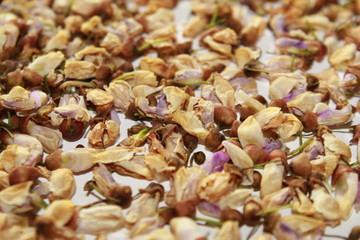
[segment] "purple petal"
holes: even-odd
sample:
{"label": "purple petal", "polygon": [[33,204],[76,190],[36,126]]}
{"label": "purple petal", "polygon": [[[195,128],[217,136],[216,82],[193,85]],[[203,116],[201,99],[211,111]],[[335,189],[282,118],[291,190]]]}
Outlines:
{"label": "purple petal", "polygon": [[286,103],[289,102],[302,93],[306,91],[306,90],[305,86],[300,86],[294,89],[284,98],[283,99]]}
{"label": "purple petal", "polygon": [[264,147],[261,148],[268,154],[274,150],[277,149],[282,149],[283,145],[281,141],[282,140],[276,139],[278,140],[273,140],[266,138],[266,143]]}
{"label": "purple petal", "polygon": [[285,16],[283,15],[277,14],[279,15],[277,15],[273,18],[274,24],[275,29],[274,29],[278,34],[282,34],[287,32],[287,29],[285,21]]}
{"label": "purple petal", "polygon": [[309,48],[305,41],[300,40],[292,38],[282,37],[283,38],[278,38],[275,43],[278,47],[294,47],[300,49],[305,49]]}
{"label": "purple petal", "polygon": [[176,81],[180,81],[185,80],[197,78],[195,79],[201,79],[202,75],[202,71],[199,69],[185,69],[187,70],[177,72],[177,73],[174,79]]}
{"label": "purple petal", "polygon": [[286,233],[287,239],[299,239],[299,240],[301,239],[301,235],[284,223],[281,222],[280,225],[280,229],[285,235]]}
{"label": "purple petal", "polygon": [[203,170],[208,174],[210,174],[214,172],[220,172],[223,170],[224,164],[229,162],[230,161],[230,157],[229,156],[226,152],[220,151],[219,151],[210,155],[210,156],[205,162],[202,166]]}
{"label": "purple petal", "polygon": [[203,213],[211,216],[216,217],[220,216],[221,210],[219,206],[215,204],[209,202],[205,200],[202,200],[198,205],[198,209]]}
{"label": "purple petal", "polygon": [[120,127],[121,123],[119,116],[114,107],[112,107],[110,113],[111,120],[115,121]]}
{"label": "purple petal", "polygon": [[168,104],[167,102],[166,95],[163,93],[160,97],[157,104],[155,112],[156,115],[160,116],[164,116],[166,113],[167,108]]}
{"label": "purple petal", "polygon": [[44,92],[37,90],[31,92],[29,97],[35,100],[35,104],[36,108],[38,108],[43,105],[48,101],[48,97]]}

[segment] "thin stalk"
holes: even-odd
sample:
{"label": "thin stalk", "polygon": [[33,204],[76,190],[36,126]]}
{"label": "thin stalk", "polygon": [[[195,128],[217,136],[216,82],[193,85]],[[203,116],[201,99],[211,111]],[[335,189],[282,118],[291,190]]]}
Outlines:
{"label": "thin stalk", "polygon": [[335,238],[347,240],[349,238],[342,236],[338,235],[326,234],[321,235],[324,237],[331,238]]}
{"label": "thin stalk", "polygon": [[205,222],[206,225],[221,227],[222,225],[222,223],[218,221],[208,219],[196,217],[195,220],[198,221]]}
{"label": "thin stalk", "polygon": [[30,199],[30,202],[37,207],[42,208],[40,209],[45,209],[49,206],[48,205],[42,198],[39,198],[39,201],[33,200],[35,199]]}
{"label": "thin stalk", "polygon": [[152,45],[168,41],[171,39],[167,38],[159,38],[161,39],[157,39],[147,43],[145,43],[138,48],[136,49],[140,52],[145,50],[151,46]]}
{"label": "thin stalk", "polygon": [[329,193],[334,192],[334,189],[328,181],[323,181],[324,185],[328,188],[329,192]]}
{"label": "thin stalk", "polygon": [[255,215],[262,216],[278,211],[284,209],[291,208],[292,206],[291,204],[288,204],[281,206],[268,209],[258,213],[258,214]]}
{"label": "thin stalk", "polygon": [[218,18],[219,9],[219,5],[217,5],[212,16],[210,23],[205,26],[205,29],[209,29],[213,27],[217,24]]}
{"label": "thin stalk", "polygon": [[126,79],[126,78],[131,77],[135,75],[135,72],[129,72],[131,73],[127,73],[120,76],[110,81],[114,81]]}
{"label": "thin stalk", "polygon": [[302,145],[303,143],[303,136],[302,131],[300,131],[299,136],[299,145]]}
{"label": "thin stalk", "polygon": [[0,128],[4,130],[8,133],[11,138],[14,138],[14,136],[12,132],[9,132],[11,131],[7,128],[3,126],[0,126]]}
{"label": "thin stalk", "polygon": [[359,165],[359,162],[355,162],[353,163],[352,163],[348,166],[353,167]]}
{"label": "thin stalk", "polygon": [[68,87],[84,87],[93,88],[93,85],[92,84],[88,82],[76,81],[67,81],[63,83],[59,86],[59,89],[64,89]]}
{"label": "thin stalk", "polygon": [[146,136],[150,131],[152,128],[145,128],[139,132],[136,136],[136,139],[139,140]]}
{"label": "thin stalk", "polygon": [[312,136],[311,138],[310,138],[307,140],[301,145],[296,149],[291,152],[290,152],[288,156],[291,156],[296,154],[300,152],[311,143],[314,139]]}

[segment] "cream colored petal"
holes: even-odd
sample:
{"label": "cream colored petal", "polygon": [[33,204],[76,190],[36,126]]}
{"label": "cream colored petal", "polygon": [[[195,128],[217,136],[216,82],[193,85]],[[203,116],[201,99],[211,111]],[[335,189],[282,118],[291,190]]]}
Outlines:
{"label": "cream colored petal", "polygon": [[223,141],[222,144],[225,147],[226,151],[229,155],[234,164],[241,169],[249,168],[253,166],[253,162],[252,160],[244,150],[228,141]]}
{"label": "cream colored petal", "polygon": [[215,92],[218,98],[219,98],[223,105],[230,107],[231,109],[235,109],[235,99],[234,90],[233,88],[227,80],[223,78],[220,74],[216,74],[214,77],[214,82]]}
{"label": "cream colored petal", "polygon": [[357,174],[353,172],[348,172],[350,173],[343,173],[337,180],[335,188],[336,190],[335,194],[336,194],[335,198],[339,203],[339,207],[340,205],[342,219],[344,220],[348,219],[349,216],[351,212],[351,210],[358,194],[358,174]]}
{"label": "cream colored petal", "polygon": [[282,183],[284,172],[284,166],[277,163],[269,163],[265,165],[261,181],[260,196],[263,198],[267,195],[275,192],[280,190],[282,187]]}
{"label": "cream colored petal", "polygon": [[242,90],[241,89],[235,92],[235,105],[236,105],[240,104],[245,106],[250,107],[255,110],[258,111],[265,109],[265,106],[257,100],[248,95]]}
{"label": "cream colored petal", "polygon": [[185,131],[193,135],[202,139],[203,139],[207,136],[208,132],[203,126],[199,118],[194,115],[194,112],[189,112],[181,110],[177,110],[179,111],[174,112],[172,116],[172,121],[176,123],[177,123],[183,127]]}
{"label": "cream colored petal", "polygon": [[250,116],[238,127],[237,132],[237,134],[242,147],[244,147],[249,144],[255,144],[261,146],[261,147],[265,145],[265,139],[262,132],[261,128],[259,124],[256,120],[254,116]]}
{"label": "cream colored petal", "polygon": [[281,139],[286,140],[296,134],[303,129],[303,126],[300,120],[293,115],[291,114],[283,114],[284,119],[282,124],[280,126],[279,125],[275,131],[280,137]]}

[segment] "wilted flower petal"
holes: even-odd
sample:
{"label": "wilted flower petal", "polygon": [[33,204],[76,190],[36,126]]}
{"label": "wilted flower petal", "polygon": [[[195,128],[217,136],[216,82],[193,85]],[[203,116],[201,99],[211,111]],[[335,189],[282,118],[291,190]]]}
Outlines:
{"label": "wilted flower petal", "polygon": [[46,208],[44,215],[50,218],[54,221],[56,225],[61,226],[65,226],[70,220],[75,212],[75,207],[74,203],[70,200],[57,200],[53,202]]}
{"label": "wilted flower petal", "polygon": [[84,208],[79,211],[77,222],[77,227],[76,231],[81,234],[88,234],[97,235],[101,233],[107,233],[116,231],[120,229],[124,226],[124,220],[121,207],[114,205],[105,205],[103,206],[95,206],[88,208]]}
{"label": "wilted flower petal", "polygon": [[51,52],[45,55],[40,56],[33,61],[33,62],[29,64],[28,68],[33,70],[37,72],[42,76],[44,76],[48,74],[53,70],[63,61],[65,57],[63,53],[59,51],[55,52]]}
{"label": "wilted flower petal", "polygon": [[51,193],[51,198],[54,199],[69,199],[75,194],[76,188],[75,179],[73,175],[71,170],[66,168],[61,168],[53,171],[49,180],[49,189]]}
{"label": "wilted flower petal", "polygon": [[191,218],[185,217],[175,217],[177,218],[173,218],[170,222],[170,226],[171,230],[174,234],[177,240],[201,240],[206,239],[206,237],[204,233],[202,233],[199,227]]}
{"label": "wilted flower petal", "polygon": [[32,184],[31,180],[27,182],[21,183],[14,185],[11,186],[1,191],[0,192],[0,205],[2,212],[8,212],[21,213],[26,212],[32,209],[32,207],[30,204],[30,189]]}
{"label": "wilted flower petal", "polygon": [[260,194],[263,199],[266,195],[267,195],[275,192],[280,190],[282,187],[282,181],[284,173],[284,166],[280,164],[276,163],[269,163],[265,165],[263,174],[262,176]]}
{"label": "wilted flower petal", "polygon": [[261,128],[254,116],[250,116],[238,127],[237,132],[238,137],[241,144],[244,147],[249,144],[255,144],[261,147],[265,146],[265,139],[262,132]]}
{"label": "wilted flower petal", "polygon": [[352,155],[350,147],[342,140],[338,138],[334,135],[331,133],[326,133],[322,135],[323,142],[325,150],[325,155],[337,155],[341,157],[345,160],[348,161],[350,160]]}
{"label": "wilted flower petal", "polygon": [[228,154],[227,153],[222,151],[218,151],[210,155],[209,158],[207,158],[205,162],[202,166],[202,169],[207,173],[205,174],[210,174],[214,172],[221,172],[223,169],[225,163],[229,162],[230,158]]}
{"label": "wilted flower petal", "polygon": [[235,165],[241,169],[251,168],[253,165],[254,164],[252,160],[244,150],[228,141],[223,141],[222,144],[225,148],[227,153],[234,164]]}
{"label": "wilted flower petal", "polygon": [[317,115],[318,117],[318,121],[319,125],[331,125],[344,124],[350,121],[353,117],[352,108],[351,104],[346,105],[345,107],[340,110],[330,108],[329,106],[324,103],[320,102],[320,103],[316,104],[313,110]]}
{"label": "wilted flower petal", "polygon": [[358,194],[358,174],[351,172],[345,172],[337,179],[335,188],[336,190],[335,194],[336,194],[335,198],[339,203],[341,211],[342,219],[345,220],[349,217],[350,212]]}
{"label": "wilted flower petal", "polygon": [[199,185],[201,181],[205,176],[205,174],[203,170],[199,167],[195,166],[195,167],[188,168],[182,167],[174,174],[174,185],[175,191],[176,201],[180,201],[197,197],[197,190]]}
{"label": "wilted flower petal", "polygon": [[227,221],[223,223],[221,227],[217,232],[214,238],[214,240],[221,240],[225,239],[232,240],[239,240],[241,239],[241,235],[239,229],[239,223],[236,221]]}

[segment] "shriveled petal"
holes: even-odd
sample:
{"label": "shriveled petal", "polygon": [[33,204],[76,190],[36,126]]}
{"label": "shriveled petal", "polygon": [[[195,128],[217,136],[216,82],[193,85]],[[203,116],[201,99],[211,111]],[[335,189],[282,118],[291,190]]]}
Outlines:
{"label": "shriveled petal", "polygon": [[51,52],[45,55],[40,56],[33,61],[33,62],[29,64],[28,68],[33,70],[37,72],[42,76],[44,76],[48,74],[53,70],[63,61],[65,57],[63,53],[59,51],[55,52]]}
{"label": "shriveled petal", "polygon": [[352,59],[355,55],[356,50],[356,46],[354,43],[350,43],[343,46],[334,51],[332,55],[330,56],[329,61],[333,66],[337,67],[341,67],[340,65],[344,64],[348,61]]}
{"label": "shriveled petal", "polygon": [[49,180],[49,189],[53,198],[58,199],[69,199],[75,194],[76,188],[75,179],[73,175],[71,170],[66,168],[61,168],[53,171]]}
{"label": "shriveled petal", "polygon": [[235,99],[234,90],[228,81],[225,79],[219,74],[215,74],[214,79],[214,85],[216,94],[218,98],[219,98],[223,105],[230,107],[232,109],[236,108],[235,107]]}
{"label": "shriveled petal", "polygon": [[273,208],[278,207],[284,205],[288,203],[293,199],[294,193],[293,189],[289,187],[285,187],[275,192],[265,195],[265,196],[263,199],[263,204],[264,210]]}
{"label": "shriveled petal", "polygon": [[244,147],[249,144],[255,144],[261,147],[265,146],[265,139],[262,132],[261,128],[254,116],[250,116],[238,127],[237,132],[238,137],[241,144]]}
{"label": "shriveled petal", "polygon": [[241,240],[241,236],[239,228],[239,223],[236,221],[227,221],[223,223],[221,227],[217,232],[214,238],[214,240]]}
{"label": "shriveled petal", "polygon": [[335,194],[336,194],[335,198],[339,203],[341,211],[342,219],[345,220],[349,217],[350,212],[358,194],[358,174],[351,172],[347,173],[344,173],[337,179],[335,188],[336,190]]}
{"label": "shriveled petal", "polygon": [[310,92],[311,91],[307,91],[299,95],[289,102],[288,103],[287,105],[290,110],[294,113],[298,113],[298,110],[299,112],[304,114],[307,111],[313,111],[316,104],[320,103],[322,98],[322,94],[318,93]]}
{"label": "shriveled petal", "polygon": [[353,118],[352,107],[350,104],[347,105],[343,108],[341,110],[333,109],[329,106],[324,103],[320,102],[321,103],[316,104],[313,110],[317,115],[318,116],[317,120],[318,120],[319,125],[331,125],[344,124],[348,122]]}
{"label": "shriveled petal", "polygon": [[240,105],[249,107],[257,111],[261,111],[261,110],[265,109],[265,106],[257,100],[248,95],[242,90],[241,89],[235,92],[235,105],[241,104]]}
{"label": "shriveled petal", "polygon": [[229,162],[230,158],[228,154],[227,153],[222,151],[218,151],[210,155],[210,157],[206,159],[205,163],[202,165],[202,169],[208,174],[210,174],[214,172],[221,172],[225,163]]}
{"label": "shriveled petal", "polygon": [[216,203],[217,202],[224,196],[228,195],[236,186],[230,181],[231,177],[230,173],[226,172],[220,173],[221,172],[216,172],[207,176],[201,180],[198,186],[197,192],[199,197],[208,201],[212,203]]}
{"label": "shriveled petal", "polygon": [[179,110],[175,112],[174,112],[172,116],[172,122],[173,120],[176,124],[177,123],[183,127],[185,131],[189,133],[202,139],[205,139],[209,131],[205,129],[202,124],[198,117],[196,117],[192,112],[182,111],[184,110]]}
{"label": "shriveled petal", "polygon": [[341,157],[345,160],[348,161],[351,159],[352,153],[350,147],[342,140],[338,138],[334,135],[331,133],[327,133],[322,135],[325,151],[325,155],[337,155]]}
{"label": "shriveled petal", "polygon": [[342,214],[341,207],[338,201],[324,190],[325,189],[316,189],[318,190],[313,190],[311,194],[311,197],[313,201],[313,206],[318,213],[321,213],[325,220],[330,224],[335,226],[340,222],[342,218]]}
{"label": "shriveled petal", "polygon": [[292,209],[297,212],[304,215],[309,215],[307,216],[313,215],[316,211],[312,204],[311,200],[298,188],[295,189],[296,195],[294,198],[293,204],[292,205]]}
{"label": "shriveled petal", "polygon": [[96,88],[97,89],[92,89],[86,94],[86,98],[87,100],[92,102],[94,105],[99,106],[111,103],[114,101],[114,97],[109,93],[103,90]]}
{"label": "shriveled petal", "polygon": [[87,109],[78,105],[72,104],[61,107],[58,107],[54,108],[54,112],[57,114],[58,114],[64,118],[68,118],[68,117],[76,119],[77,121],[88,122],[90,119],[90,115]]}
{"label": "shriveled petal", "polygon": [[244,189],[237,189],[226,195],[221,198],[218,204],[219,204],[219,207],[223,210],[228,208],[235,209],[245,204],[247,198],[253,193],[253,189],[248,188],[250,189],[242,188]]}
{"label": "shriveled petal", "polygon": [[312,173],[318,173],[322,174],[325,178],[326,179],[328,179],[332,174],[336,168],[338,164],[339,160],[339,156],[337,155],[328,155],[321,157],[321,158],[310,161],[310,163],[312,166]]}
{"label": "shriveled petal", "polygon": [[280,164],[274,163],[269,163],[265,165],[264,170],[262,177],[261,183],[260,194],[263,199],[266,195],[267,195],[277,191],[281,189],[282,187],[282,181],[284,173],[284,166]]}
{"label": "shriveled petal", "polygon": [[273,233],[277,239],[281,240],[294,239],[319,239],[325,230],[326,225],[323,221],[308,217],[296,214],[292,214],[292,215],[281,217],[277,224]]}
{"label": "shriveled petal", "polygon": [[303,126],[300,120],[293,115],[291,114],[283,114],[284,119],[283,124],[280,125],[275,131],[278,135],[279,133],[280,138],[284,140],[288,139],[303,129]]}
{"label": "shriveled petal", "polygon": [[177,240],[201,240],[206,239],[206,234],[202,233],[199,227],[191,218],[185,217],[175,217],[177,218],[173,218],[170,222],[170,226],[171,230],[174,234]]}
{"label": "shriveled petal", "polygon": [[52,218],[56,225],[61,226],[65,226],[70,220],[75,212],[75,207],[74,203],[70,200],[57,200],[53,202],[46,208],[44,215],[45,216],[49,216],[47,217]]}
{"label": "shriveled petal", "polygon": [[235,165],[241,169],[250,168],[252,167],[254,163],[247,153],[244,150],[228,141],[223,141],[222,144],[225,148],[230,158]]}
{"label": "shriveled petal", "polygon": [[102,206],[96,206],[88,208],[81,209],[79,212],[79,216],[77,222],[77,227],[76,231],[81,234],[86,234],[97,235],[101,233],[107,233],[116,231],[120,229],[124,226],[124,220],[121,207],[114,205],[106,205]]}
{"label": "shriveled petal", "polygon": [[203,170],[199,167],[195,166],[195,167],[188,168],[182,167],[174,174],[174,184],[176,197],[176,201],[179,201],[193,198],[197,197],[197,192],[198,186],[203,178],[205,177],[205,174]]}

